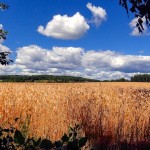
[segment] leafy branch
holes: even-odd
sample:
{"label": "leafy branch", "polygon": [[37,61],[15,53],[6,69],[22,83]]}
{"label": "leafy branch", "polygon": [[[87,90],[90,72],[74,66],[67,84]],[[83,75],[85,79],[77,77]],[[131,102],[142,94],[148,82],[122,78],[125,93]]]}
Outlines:
{"label": "leafy branch", "polygon": [[123,7],[124,7],[128,15],[129,15],[129,11],[134,14],[135,18],[137,18],[137,23],[136,25],[140,33],[142,33],[144,31],[143,22],[144,24],[143,19],[144,18],[146,19],[146,23],[149,28],[150,24],[150,0],[119,0],[119,4]]}
{"label": "leafy branch", "polygon": [[[8,65],[12,62],[14,61],[10,59],[9,60],[8,56],[10,53],[11,52],[0,52],[0,64],[3,65]],[[2,29],[0,29],[0,40],[6,40],[6,37],[8,32]],[[2,3],[0,3],[0,9],[3,11],[9,8],[10,7],[6,4]]]}
{"label": "leafy branch", "polygon": [[9,8],[10,7],[6,4],[2,3],[0,3],[0,8],[1,10],[5,10]]}

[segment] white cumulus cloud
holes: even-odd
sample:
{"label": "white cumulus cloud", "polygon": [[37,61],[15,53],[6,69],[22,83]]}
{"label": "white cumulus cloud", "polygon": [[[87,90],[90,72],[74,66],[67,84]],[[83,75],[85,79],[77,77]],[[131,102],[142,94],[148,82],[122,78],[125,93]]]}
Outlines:
{"label": "white cumulus cloud", "polygon": [[97,7],[93,5],[91,4],[93,3],[87,3],[87,5],[86,5],[88,9],[92,12],[93,16],[93,20],[92,18],[91,22],[96,24],[97,28],[105,19],[106,21],[106,17],[107,15],[106,10],[99,6]]}
{"label": "white cumulus cloud", "polygon": [[137,72],[150,72],[150,56],[132,55],[125,55],[117,53],[114,51],[106,50],[108,51],[89,51],[83,56],[82,61],[82,65],[86,68],[94,69],[102,71],[120,71],[128,73]]}
{"label": "white cumulus cloud", "polygon": [[4,28],[3,27],[2,23],[1,25],[0,23],[0,29]]}
{"label": "white cumulus cloud", "polygon": [[7,47],[1,44],[0,45],[0,52],[11,52],[11,50]]}
{"label": "white cumulus cloud", "polygon": [[30,45],[30,46],[23,47],[18,49],[17,53],[16,64],[24,66],[25,69],[31,69],[36,71],[40,70],[43,71],[47,71],[47,70],[56,68],[58,71],[58,69],[71,70],[78,68],[81,64],[81,59],[83,50],[82,48],[66,47],[54,47],[50,50],[44,49],[38,46],[34,45]]}
{"label": "white cumulus cloud", "polygon": [[69,40],[73,40],[81,38],[87,31],[90,28],[85,19],[78,11],[77,13],[70,17],[66,15],[60,16],[62,15],[55,15],[52,20],[51,20],[47,23],[46,27],[45,27],[41,25],[38,27],[37,31],[42,34],[46,36],[51,37],[58,39]]}
{"label": "white cumulus cloud", "polygon": [[[16,52],[17,56],[13,64],[6,66],[0,65],[0,74],[13,74],[32,75],[41,74],[62,75],[66,75],[79,76],[89,78],[104,80],[118,79],[123,77],[128,79],[132,76],[138,73],[150,73],[150,56],[134,55],[129,55],[121,54],[111,50],[100,51],[94,50],[85,50],[80,47],[53,47],[50,49],[46,49],[36,45],[31,45],[18,48]],[[2,48],[6,49],[10,48],[4,47]]]}

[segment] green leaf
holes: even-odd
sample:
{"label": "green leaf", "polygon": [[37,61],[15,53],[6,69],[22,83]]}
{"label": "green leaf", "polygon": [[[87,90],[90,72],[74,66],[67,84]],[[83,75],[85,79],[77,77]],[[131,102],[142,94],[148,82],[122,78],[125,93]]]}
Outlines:
{"label": "green leaf", "polygon": [[39,147],[42,149],[47,149],[45,150],[53,148],[53,145],[51,141],[46,139],[43,139],[41,142]]}
{"label": "green leaf", "polygon": [[17,144],[22,145],[25,143],[25,139],[22,133],[18,130],[16,130],[14,135],[14,139],[15,143],[19,143]]}
{"label": "green leaf", "polygon": [[78,144],[79,142],[79,146],[80,148],[84,146],[85,146],[86,142],[87,142],[87,138],[85,137],[83,137],[79,139]]}
{"label": "green leaf", "polygon": [[70,125],[69,130],[74,131],[74,130]]}
{"label": "green leaf", "polygon": [[79,147],[77,142],[75,141],[69,141],[67,147],[69,150],[79,150]]}
{"label": "green leaf", "polygon": [[61,139],[63,142],[68,142],[69,141],[69,137],[65,134],[64,134]]}
{"label": "green leaf", "polygon": [[32,145],[26,145],[24,148],[24,150],[36,150],[36,147]]}
{"label": "green leaf", "polygon": [[69,138],[74,134],[70,133],[69,133]]}
{"label": "green leaf", "polygon": [[36,147],[40,144],[41,140],[41,138],[37,139],[39,140],[33,142],[35,147]]}
{"label": "green leaf", "polygon": [[136,12],[135,7],[136,6],[132,6],[130,9],[130,10],[132,13]]}
{"label": "green leaf", "polygon": [[63,145],[63,143],[59,140],[60,141],[55,141],[55,145],[56,149],[60,149]]}

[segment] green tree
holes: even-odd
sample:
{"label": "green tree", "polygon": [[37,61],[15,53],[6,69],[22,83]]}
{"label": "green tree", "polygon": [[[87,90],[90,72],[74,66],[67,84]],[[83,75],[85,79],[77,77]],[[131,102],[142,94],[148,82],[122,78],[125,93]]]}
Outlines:
{"label": "green tree", "polygon": [[[8,55],[11,53],[9,52],[0,52],[0,64],[4,65],[8,65],[12,62],[14,62],[12,60],[8,58]],[[6,39],[7,31],[6,31],[2,29],[0,29],[0,40],[5,40]],[[8,9],[9,6],[3,3],[0,3],[0,9],[3,11],[7,9]]]}
{"label": "green tree", "polygon": [[147,19],[146,20],[146,23],[149,28],[150,24],[150,0],[119,0],[119,4],[123,7],[124,7],[128,15],[129,15],[129,11],[134,14],[135,18],[137,18],[137,20],[138,20],[136,25],[140,33],[142,33],[144,29],[143,24],[143,18]]}
{"label": "green tree", "polygon": [[131,82],[150,82],[150,74],[137,74],[132,77],[131,78]]}

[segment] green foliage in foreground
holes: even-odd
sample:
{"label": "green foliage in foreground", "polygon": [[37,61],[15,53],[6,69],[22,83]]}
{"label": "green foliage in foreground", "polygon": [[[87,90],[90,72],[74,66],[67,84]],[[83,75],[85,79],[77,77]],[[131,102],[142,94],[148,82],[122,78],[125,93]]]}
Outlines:
{"label": "green foliage in foreground", "polygon": [[[74,127],[69,127],[69,131],[67,135],[66,132],[60,139],[60,140],[53,142],[51,140],[47,139],[43,139],[40,137],[38,138],[34,137],[30,137],[24,133],[25,132],[21,129],[19,130],[12,125],[6,128],[2,127],[0,127],[0,150],[79,150],[83,149],[92,150],[150,150],[150,142],[148,141],[139,141],[136,143],[129,143],[125,140],[126,141],[115,142],[111,144],[107,144],[110,142],[104,140],[98,141],[99,143],[93,145],[87,145],[90,144],[90,140],[87,139],[87,137],[81,136],[79,136],[79,130],[81,130],[81,125],[77,124],[76,123]],[[17,122],[18,118],[17,119],[16,117],[15,122]]]}
{"label": "green foliage in foreground", "polygon": [[69,129],[69,133],[62,136],[60,140],[53,142],[48,139],[44,139],[40,138],[37,139],[33,137],[29,138],[26,138],[21,131],[20,131],[12,126],[11,126],[8,128],[1,128],[0,126],[0,150],[18,150],[16,149],[23,150],[41,150],[39,149],[46,150],[79,150],[86,145],[87,139],[86,137],[80,137],[78,136],[78,132],[81,128],[81,126],[77,124],[76,124],[74,128],[70,127]]}

